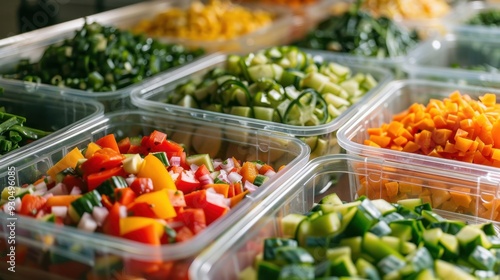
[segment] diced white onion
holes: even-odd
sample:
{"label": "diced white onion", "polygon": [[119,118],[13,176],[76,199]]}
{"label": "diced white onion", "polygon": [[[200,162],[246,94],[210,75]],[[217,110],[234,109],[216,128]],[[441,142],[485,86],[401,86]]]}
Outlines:
{"label": "diced white onion", "polygon": [[40,190],[35,190],[32,194],[36,196],[43,196],[45,194],[52,194],[50,193],[45,193],[44,191]]}
{"label": "diced white onion", "polygon": [[121,205],[123,206],[120,206],[119,210],[120,218],[123,218],[128,216],[127,213],[127,207],[125,205]]}
{"label": "diced white onion", "polygon": [[43,181],[33,186],[35,191],[41,191],[46,192],[48,189],[46,184],[45,181]]}
{"label": "diced white onion", "polygon": [[229,181],[229,182],[234,183],[239,182],[241,181],[243,177],[241,175],[236,172],[230,172],[227,177]]}
{"label": "diced white onion", "polygon": [[206,194],[206,198],[207,202],[217,205],[225,207],[229,207],[230,203],[230,199],[229,201],[229,205],[228,202],[222,194],[216,193],[214,189],[212,188],[208,188]]}
{"label": "diced white onion", "polygon": [[132,186],[131,185],[134,181],[136,178],[134,177],[127,177],[125,180],[128,186]]}
{"label": "diced white onion", "polygon": [[209,175],[211,174],[205,174],[201,176],[200,176],[199,180],[201,184],[202,185],[213,184],[214,182],[213,178]]}
{"label": "diced white onion", "polygon": [[270,169],[264,174],[264,175],[271,178],[272,177],[277,173],[273,170],[271,169]]}
{"label": "diced white onion", "polygon": [[198,170],[199,166],[195,164],[191,164],[190,166],[190,170],[194,172],[196,172]]}
{"label": "diced white onion", "polygon": [[229,181],[227,177],[227,172],[224,170],[220,170],[220,172],[218,176],[216,177],[219,179],[225,182],[228,182],[229,184]]}
{"label": "diced white onion", "polygon": [[249,190],[249,192],[252,192],[258,189],[258,187],[252,183],[248,181],[245,181],[244,186],[245,189]]}
{"label": "diced white onion", "polygon": [[15,211],[19,212],[21,209],[22,201],[20,197],[17,197],[14,201],[14,205]]}
{"label": "diced white onion", "polygon": [[220,166],[222,165],[222,161],[219,159],[214,159],[213,162],[214,169],[216,169]]}
{"label": "diced white onion", "polygon": [[169,173],[171,177],[173,180],[174,181],[176,181],[178,177],[180,174],[181,173],[176,173],[172,171],[169,171]]}
{"label": "diced white onion", "polygon": [[85,212],[82,216],[79,223],[77,227],[82,230],[85,231],[90,232],[94,232],[98,226],[96,222],[89,213]]}
{"label": "diced white onion", "polygon": [[66,206],[52,206],[51,208],[51,212],[56,216],[58,217],[65,218],[67,214],[68,207]]}
{"label": "diced white onion", "polygon": [[51,197],[55,195],[51,193],[46,193],[41,196],[45,199],[47,199]]}
{"label": "diced white onion", "polygon": [[94,206],[92,210],[92,216],[98,225],[101,226],[106,218],[108,216],[109,212],[106,207],[102,207]]}
{"label": "diced white onion", "polygon": [[71,195],[78,195],[82,193],[81,189],[79,187],[75,186],[74,186],[71,191],[70,194]]}
{"label": "diced white onion", "polygon": [[263,165],[259,163],[255,163],[256,168],[259,170],[260,170],[260,169]]}
{"label": "diced white onion", "polygon": [[68,192],[65,185],[61,183],[57,183],[53,188],[47,191],[47,193],[53,193],[55,195],[67,195],[68,193]]}
{"label": "diced white onion", "polygon": [[177,156],[172,156],[170,160],[170,164],[173,166],[180,166],[181,158]]}
{"label": "diced white onion", "polygon": [[234,168],[234,162],[232,158],[228,158],[221,166],[222,168],[223,169],[227,171],[232,170],[230,169]]}

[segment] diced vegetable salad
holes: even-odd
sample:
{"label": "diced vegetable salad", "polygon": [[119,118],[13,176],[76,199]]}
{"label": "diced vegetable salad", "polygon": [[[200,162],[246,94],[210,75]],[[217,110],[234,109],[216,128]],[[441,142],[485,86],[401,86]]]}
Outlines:
{"label": "diced vegetable salad", "polygon": [[[195,77],[177,85],[175,91],[167,93],[165,102],[185,107],[205,110],[297,126],[315,126],[325,124],[340,116],[343,112],[362,98],[368,91],[376,86],[378,82],[371,74],[362,72],[354,73],[349,67],[333,62],[316,61],[311,55],[293,46],[278,46],[243,55],[229,55],[226,64],[212,69],[200,77]],[[324,154],[329,144],[315,136],[303,140],[309,144],[314,155]]]}
{"label": "diced vegetable salad", "polygon": [[[7,212],[13,210],[20,215],[28,216],[48,222],[75,227],[83,231],[100,233],[156,246],[186,241],[198,234],[240,202],[247,194],[256,190],[277,172],[272,166],[260,161],[248,161],[242,162],[235,158],[215,159],[206,154],[187,155],[182,145],[168,139],[166,134],[155,130],[149,135],[141,137],[129,137],[116,141],[114,134],[109,134],[89,144],[83,149],[74,148],[48,170],[46,175],[34,183],[12,188],[5,188],[2,193],[2,209]],[[147,263],[138,267],[137,275],[146,277],[147,269],[152,269]],[[15,196],[15,210],[7,201],[8,196]],[[158,273],[158,263],[154,269]]]}
{"label": "diced vegetable salad", "polygon": [[45,49],[41,58],[37,61],[31,61],[27,59],[21,59],[15,69],[3,74],[4,78],[15,79],[77,89],[92,92],[107,92],[114,91],[139,82],[158,73],[189,62],[204,53],[202,49],[190,50],[178,44],[167,44],[143,35],[135,35],[128,31],[123,31],[111,26],[104,26],[98,23],[85,23],[81,29],[75,31],[74,37],[65,40],[61,43],[54,44]]}
{"label": "diced vegetable salad", "polygon": [[282,236],[265,239],[262,252],[256,258],[254,265],[242,271],[239,279],[343,279],[348,276],[352,279],[495,279],[499,277],[500,259],[500,238],[498,234],[498,225],[491,223],[469,225],[464,221],[445,219],[420,199],[408,199],[392,204],[382,199],[370,200],[364,196],[353,202],[345,203],[334,193],[326,196],[307,213],[299,214],[288,214],[281,219],[281,228]]}
{"label": "diced vegetable salad", "polygon": [[298,46],[307,48],[325,50],[342,53],[346,53],[365,57],[388,58],[403,56],[420,41],[419,36],[415,30],[408,30],[395,23],[393,20],[384,16],[378,17],[361,10],[358,3],[352,5],[349,10],[338,14],[333,14],[322,21],[311,31],[303,38],[294,43]]}
{"label": "diced vegetable salad", "polygon": [[273,14],[263,9],[252,9],[229,1],[211,0],[205,4],[200,1],[193,1],[187,8],[169,8],[151,19],[145,19],[139,22],[132,30],[135,33],[144,33],[156,37],[169,37],[194,40],[207,41],[224,40],[236,38],[253,32],[272,24],[275,17]]}
{"label": "diced vegetable salad", "polygon": [[466,95],[456,91],[443,100],[432,99],[426,104],[413,103],[408,109],[393,116],[391,123],[384,123],[380,127],[368,128],[369,138],[364,141],[366,145],[431,156],[490,166],[500,167],[500,104],[497,103],[495,94],[488,93],[480,96],[478,101]]}
{"label": "diced vegetable salad", "polygon": [[[23,146],[50,134],[51,132],[44,131],[26,126],[24,125],[26,121],[25,117],[7,112],[4,107],[0,107],[0,155],[4,155],[11,151]],[[0,94],[3,92],[3,88],[0,88]]]}

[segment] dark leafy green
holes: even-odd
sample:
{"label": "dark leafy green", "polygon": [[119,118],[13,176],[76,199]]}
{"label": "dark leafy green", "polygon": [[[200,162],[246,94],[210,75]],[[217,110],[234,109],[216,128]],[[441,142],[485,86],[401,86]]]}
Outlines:
{"label": "dark leafy green", "polygon": [[466,22],[467,24],[472,25],[493,26],[499,26],[500,24],[500,10],[498,9],[493,9],[491,10],[485,10],[476,14]]}
{"label": "dark leafy green", "polygon": [[26,59],[21,60],[13,73],[6,73],[3,77],[53,85],[97,92],[114,91],[138,82],[165,70],[184,64],[193,60],[204,53],[202,49],[190,50],[178,44],[167,44],[142,35],[137,35],[127,31],[123,31],[111,26],[104,26],[94,22],[90,24],[86,22],[82,28],[76,32],[74,37],[66,40],[62,43],[49,46],[44,52],[40,60],[33,63]]}
{"label": "dark leafy green", "polygon": [[418,33],[414,30],[408,31],[395,24],[391,19],[384,17],[376,18],[369,14],[359,10],[359,5],[353,5],[353,9],[340,15],[333,15],[323,21],[312,31],[307,34],[305,37],[294,44],[301,47],[353,54],[368,57],[376,57],[381,58],[402,56],[406,54],[408,50],[417,44],[419,40]]}

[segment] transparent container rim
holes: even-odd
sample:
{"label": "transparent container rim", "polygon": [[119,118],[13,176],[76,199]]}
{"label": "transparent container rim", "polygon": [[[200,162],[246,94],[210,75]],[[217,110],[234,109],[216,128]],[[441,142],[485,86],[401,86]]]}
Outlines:
{"label": "transparent container rim", "polygon": [[[70,227],[55,227],[49,223],[33,223],[33,218],[18,217],[19,225],[25,224],[34,229],[39,229],[44,232],[53,234],[59,237],[75,240],[82,240],[96,248],[106,248],[105,251],[120,254],[131,255],[134,259],[149,260],[161,256],[167,259],[181,259],[194,256],[208,246],[212,239],[216,239],[226,230],[231,227],[250,209],[256,206],[256,201],[260,201],[267,195],[274,192],[282,185],[281,181],[285,180],[283,174],[288,175],[297,173],[307,162],[309,156],[310,148],[304,143],[296,138],[267,131],[263,131],[241,127],[231,127],[231,130],[246,132],[262,135],[269,135],[283,139],[293,143],[300,149],[299,154],[282,170],[282,175],[271,178],[264,190],[249,196],[244,201],[231,210],[227,216],[215,221],[200,234],[185,242],[156,246],[109,236],[100,233],[97,239],[95,233],[89,233]],[[208,123],[202,120],[192,119],[170,115],[161,115],[157,113],[140,110],[130,110],[107,113],[91,121],[82,124],[70,132],[63,133],[59,140],[51,142],[49,148],[55,147],[76,131],[93,131],[102,127],[115,117],[135,115],[178,120],[199,124],[222,127],[220,124]],[[6,169],[9,163],[0,164],[0,169]],[[7,215],[0,212],[0,216]],[[43,246],[42,243],[36,246]]]}
{"label": "transparent container rim", "polygon": [[382,107],[391,97],[398,90],[408,86],[429,86],[447,89],[453,87],[453,90],[449,89],[451,94],[455,89],[464,92],[488,92],[500,95],[500,89],[496,89],[477,86],[457,85],[444,82],[433,81],[414,79],[416,80],[397,80],[389,83],[365,106],[366,110],[364,110],[344,124],[337,132],[337,137],[339,145],[349,153],[358,154],[373,154],[390,156],[391,159],[396,158],[405,158],[405,163],[411,163],[417,166],[429,166],[432,168],[451,170],[458,172],[457,170],[468,170],[473,171],[475,176],[486,176],[494,178],[500,178],[500,168],[461,162],[459,161],[403,152],[380,148],[376,148],[351,141],[352,135],[357,128],[358,123],[360,119],[365,119],[371,115],[373,109]]}
{"label": "transparent container rim", "polygon": [[[185,108],[181,106],[153,101],[147,99],[151,91],[160,87],[165,86],[203,70],[213,68],[214,63],[220,63],[225,61],[228,55],[224,53],[215,53],[201,59],[194,65],[181,69],[162,80],[158,79],[155,83],[150,83],[146,87],[134,89],[131,93],[131,101],[133,105],[147,110],[160,111],[172,111],[186,113],[193,115],[201,116],[212,121],[228,121],[232,122],[236,121],[241,124],[248,125],[260,129],[277,131],[296,136],[314,136],[334,132],[348,119],[358,111],[362,105],[363,101],[357,103],[351,106],[338,117],[328,123],[315,126],[297,126],[285,124],[226,114],[191,108]],[[388,70],[375,67],[351,63],[343,63],[347,66],[361,67],[372,73],[378,73],[385,78],[378,82],[377,86],[368,92],[362,99],[366,101],[373,97],[385,84],[392,80],[393,76]],[[332,61],[328,56],[323,59]]]}

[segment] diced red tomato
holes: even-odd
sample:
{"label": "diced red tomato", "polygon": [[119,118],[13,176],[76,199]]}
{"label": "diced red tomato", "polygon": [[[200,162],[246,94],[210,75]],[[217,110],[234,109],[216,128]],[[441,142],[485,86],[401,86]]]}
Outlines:
{"label": "diced red tomato", "polygon": [[146,279],[151,280],[157,280],[172,279],[169,276],[173,268],[174,264],[174,262],[169,261],[171,262],[164,262],[160,264],[153,269],[148,270],[144,272],[144,275]]}
{"label": "diced red tomato", "polygon": [[86,185],[84,181],[81,177],[69,174],[63,178],[62,183],[65,185],[68,192],[71,192],[74,187],[78,187],[82,192],[82,193],[87,191],[86,189]]}
{"label": "diced red tomato", "polygon": [[184,226],[177,230],[176,240],[177,242],[181,242],[186,241],[194,237],[194,233],[186,226]]}
{"label": "diced red tomato", "polygon": [[142,194],[152,192],[154,189],[153,182],[151,178],[147,178],[137,177],[131,182],[130,187],[135,193],[138,196]]}
{"label": "diced red tomato", "polygon": [[118,147],[121,154],[129,153],[128,152],[131,146],[130,138],[128,137],[126,137],[122,139],[118,142]]}
{"label": "diced red tomato", "polygon": [[175,221],[182,222],[186,226],[195,234],[199,233],[200,232],[204,229],[206,228],[206,223],[205,214],[203,210],[201,209],[186,209],[181,213],[179,213],[177,217],[176,216]]}
{"label": "diced red tomato", "polygon": [[165,133],[155,130],[150,134],[149,139],[148,147],[152,148],[162,143],[166,140],[167,136]]}
{"label": "diced red tomato", "polygon": [[210,175],[210,172],[207,167],[203,164],[204,165],[199,166],[197,170],[196,170],[194,174],[195,178],[199,180],[199,178],[205,175]]}
{"label": "diced red tomato", "polygon": [[24,195],[21,201],[21,207],[20,211],[19,211],[21,215],[26,215],[35,217],[42,209],[45,205],[46,201],[46,199],[37,195],[28,194]]}

